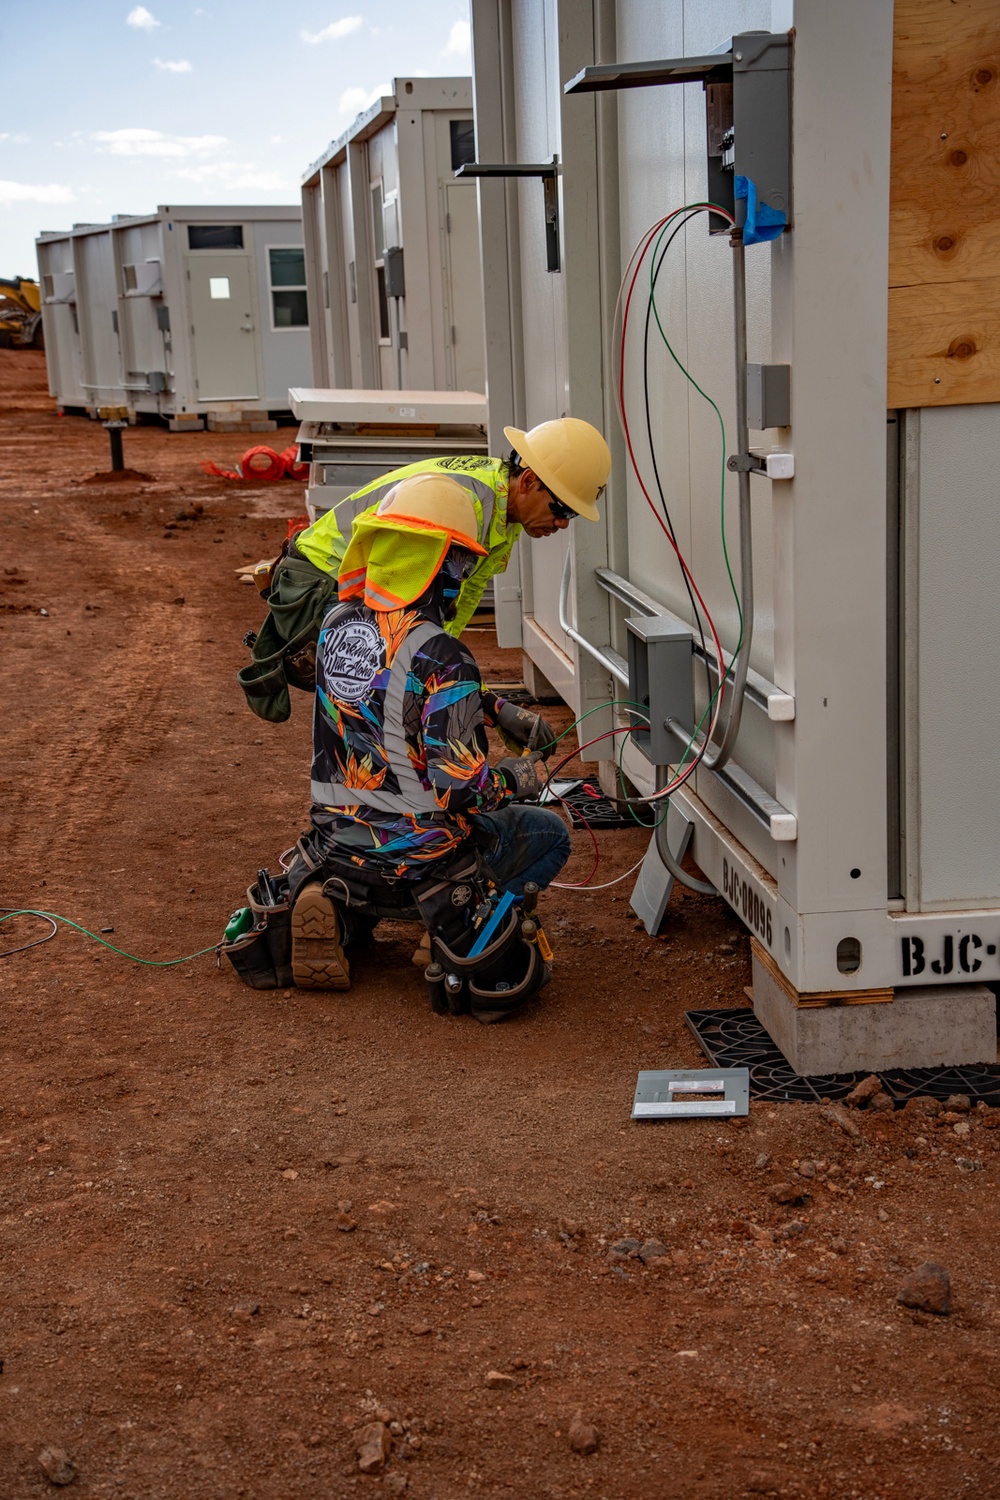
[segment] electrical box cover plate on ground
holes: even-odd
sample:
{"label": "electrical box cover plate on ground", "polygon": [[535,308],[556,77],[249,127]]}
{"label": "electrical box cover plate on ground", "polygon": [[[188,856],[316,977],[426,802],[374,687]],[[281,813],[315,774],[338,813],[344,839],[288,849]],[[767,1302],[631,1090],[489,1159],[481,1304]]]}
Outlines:
{"label": "electrical box cover plate on ground", "polygon": [[749,1069],[745,1068],[639,1071],[632,1112],[632,1119],[648,1119],[746,1116],[749,1112]]}

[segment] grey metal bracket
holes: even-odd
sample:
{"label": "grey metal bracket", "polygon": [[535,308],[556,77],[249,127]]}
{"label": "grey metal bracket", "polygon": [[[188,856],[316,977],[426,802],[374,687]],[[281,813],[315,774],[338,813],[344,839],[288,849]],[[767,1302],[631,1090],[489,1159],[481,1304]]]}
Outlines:
{"label": "grey metal bracket", "polygon": [[[659,931],[675,882],[658,855],[655,834],[650,842],[630,898],[630,906],[649,934],[654,935]],[[684,858],[691,840],[694,826],[672,802],[667,813],[667,832],[671,850],[678,863]]]}
{"label": "grey metal bracket", "polygon": [[555,154],[550,163],[466,163],[455,171],[454,177],[485,178],[535,177],[543,179],[543,202],[545,221],[547,269],[550,273],[561,270],[558,204],[558,176],[559,158]]}
{"label": "grey metal bracket", "polygon": [[736,1117],[749,1115],[749,1068],[639,1071],[631,1116],[635,1119],[690,1118],[720,1116]]}

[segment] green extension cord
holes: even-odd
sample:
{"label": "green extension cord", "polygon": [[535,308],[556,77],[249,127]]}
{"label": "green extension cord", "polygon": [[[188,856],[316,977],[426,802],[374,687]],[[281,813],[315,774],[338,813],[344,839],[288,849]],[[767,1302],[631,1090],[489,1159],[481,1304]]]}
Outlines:
{"label": "green extension cord", "polygon": [[[147,960],[131,954],[109,943],[104,938],[66,917],[40,909],[12,909],[0,908],[7,912],[5,916],[0,917],[0,924],[14,917],[28,915],[43,918],[54,924],[63,924],[89,937],[110,950],[134,962],[151,967],[172,967],[217,951],[218,944],[176,959],[163,961]],[[41,942],[48,941],[55,933],[55,929],[47,937],[36,941]],[[38,945],[33,943],[24,946],[29,947]]]}

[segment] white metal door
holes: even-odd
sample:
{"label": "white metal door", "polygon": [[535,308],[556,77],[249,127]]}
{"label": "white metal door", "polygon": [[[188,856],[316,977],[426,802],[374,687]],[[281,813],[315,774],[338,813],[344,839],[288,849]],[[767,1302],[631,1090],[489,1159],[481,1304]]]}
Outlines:
{"label": "white metal door", "polygon": [[447,321],[445,344],[448,351],[448,375],[450,389],[485,392],[485,362],[482,277],[479,232],[478,198],[475,183],[445,183],[446,240],[447,250],[446,312]]}
{"label": "white metal door", "polygon": [[255,399],[259,394],[259,377],[256,347],[254,307],[249,255],[188,256],[186,260],[194,363],[199,401]]}

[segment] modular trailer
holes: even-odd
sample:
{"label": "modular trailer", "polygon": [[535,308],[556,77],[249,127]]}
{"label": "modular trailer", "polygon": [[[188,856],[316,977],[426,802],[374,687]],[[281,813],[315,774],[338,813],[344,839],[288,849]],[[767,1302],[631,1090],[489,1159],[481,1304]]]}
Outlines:
{"label": "modular trailer", "polygon": [[44,232],[37,241],[50,392],[63,409],[95,413],[104,406],[126,406],[132,412],[162,416],[179,430],[203,425],[268,429],[268,413],[288,410],[288,387],[308,380],[310,359],[307,298],[300,209],[292,206],[226,206],[164,207],[149,215],[118,216],[105,225],[80,224],[65,233]]}
{"label": "modular trailer", "polygon": [[[742,634],[720,537],[720,473],[724,474],[727,542],[751,640],[746,681],[730,691],[712,754],[671,798],[669,859],[688,837],[697,864],[755,936],[755,1005],[800,1070],[995,1061],[993,986],[1000,982],[1000,808],[994,785],[1000,706],[983,673],[999,610],[1000,473],[1000,209],[986,185],[1000,114],[993,0],[840,0],[723,0],[712,6],[638,0],[471,0],[477,141],[482,162],[557,163],[560,269],[554,273],[541,184],[528,178],[480,181],[491,439],[511,420],[525,427],[568,411],[604,429],[615,460],[599,526],[579,521],[557,539],[523,548],[496,591],[503,641],[523,644],[528,676],[546,676],[577,711],[648,692],[652,733],[624,747],[625,772],[643,795],[664,784],[707,700],[718,675],[711,635],[704,650],[682,574],[661,526],[665,509],[729,657]],[[618,287],[634,246],[660,217],[721,193],[743,214],[735,176],[747,176],[788,226],[773,241],[732,248],[723,221],[698,213],[658,248],[657,312],[677,357],[725,418],[730,471],[723,471],[718,418],[670,357],[651,318],[645,393],[643,348],[651,275],[647,262],[637,282],[624,361],[625,401],[642,484],[630,465],[617,421]],[[745,256],[747,354],[760,369],[739,393],[755,403],[748,442],[740,440],[733,271]],[[653,926],[672,878],[655,851],[632,900]],[[742,711],[729,760],[716,756],[734,698]],[[754,603],[741,583],[741,533],[753,556]],[[607,710],[587,721],[591,736],[629,721]],[[677,690],[677,650],[687,651],[686,693]]]}
{"label": "modular trailer", "polygon": [[474,156],[471,80],[462,77],[394,79],[392,93],[379,99],[310,167],[303,180],[302,197],[307,279],[312,309],[313,384],[318,388],[483,391],[485,376],[483,305],[477,197],[474,183],[456,178],[455,172]]}

